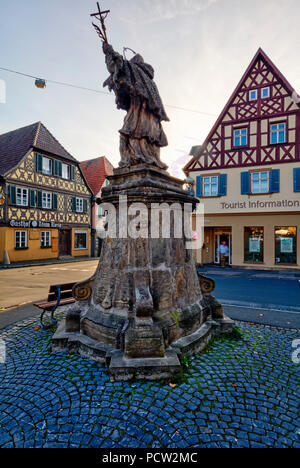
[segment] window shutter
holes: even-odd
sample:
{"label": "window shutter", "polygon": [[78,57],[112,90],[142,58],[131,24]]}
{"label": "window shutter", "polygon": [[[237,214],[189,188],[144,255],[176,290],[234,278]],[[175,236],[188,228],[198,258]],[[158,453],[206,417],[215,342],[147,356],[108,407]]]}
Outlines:
{"label": "window shutter", "polygon": [[54,175],[60,177],[62,177],[62,162],[58,161],[59,160],[54,160]]}
{"label": "window shutter", "polygon": [[196,196],[198,197],[202,197],[202,176],[197,176],[196,179]]}
{"label": "window shutter", "polygon": [[31,208],[34,208],[35,206],[35,202],[36,194],[35,190],[30,189],[29,194],[29,203]]}
{"label": "window shutter", "polygon": [[37,208],[41,209],[42,207],[42,191],[37,191]]}
{"label": "window shutter", "polygon": [[54,193],[52,195],[52,209],[56,211],[57,209],[57,195],[58,194]]}
{"label": "window shutter", "polygon": [[83,201],[83,212],[86,213],[87,213],[88,209],[88,204],[86,199],[84,200]]}
{"label": "window shutter", "polygon": [[71,180],[74,181],[75,181],[75,166],[72,165],[71,168]]}
{"label": "window shutter", "polygon": [[279,193],[280,191],[280,169],[270,170],[270,192],[273,193]]}
{"label": "window shutter", "polygon": [[76,212],[76,197],[72,197],[72,211],[75,212]]}
{"label": "window shutter", "polygon": [[16,206],[16,187],[11,185],[12,186],[9,186],[10,205],[12,206]]}
{"label": "window shutter", "polygon": [[219,175],[219,191],[218,195],[221,196],[226,196],[227,194],[227,174],[223,174]]}
{"label": "window shutter", "polygon": [[300,192],[300,168],[294,168],[294,192]]}
{"label": "window shutter", "polygon": [[37,153],[36,156],[36,171],[38,172],[42,172],[43,166],[43,157],[42,155]]}
{"label": "window shutter", "polygon": [[251,192],[251,176],[250,172],[245,172],[241,173],[241,194],[248,194],[248,196]]}

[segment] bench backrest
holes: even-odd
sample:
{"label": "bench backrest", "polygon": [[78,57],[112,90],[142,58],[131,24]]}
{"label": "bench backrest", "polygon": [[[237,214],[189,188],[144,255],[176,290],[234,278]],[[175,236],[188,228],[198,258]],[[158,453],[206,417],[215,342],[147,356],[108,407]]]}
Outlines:
{"label": "bench backrest", "polygon": [[77,283],[67,283],[69,284],[55,285],[51,285],[49,289],[48,300],[48,302],[51,302],[56,300],[57,298],[57,294],[56,294],[58,286],[60,286],[61,290],[61,299],[71,298],[72,296],[72,290],[73,286]]}

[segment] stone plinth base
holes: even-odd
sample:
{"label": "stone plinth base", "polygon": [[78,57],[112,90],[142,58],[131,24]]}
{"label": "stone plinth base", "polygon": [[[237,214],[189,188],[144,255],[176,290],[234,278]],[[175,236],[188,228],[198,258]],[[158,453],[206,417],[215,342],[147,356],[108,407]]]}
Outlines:
{"label": "stone plinth base", "polygon": [[176,341],[165,351],[165,355],[161,357],[127,358],[122,350],[117,350],[110,345],[106,345],[89,337],[76,332],[66,332],[66,323],[63,321],[53,337],[52,344],[52,352],[68,352],[73,354],[77,353],[98,362],[106,363],[112,381],[126,381],[134,378],[141,379],[154,380],[160,378],[171,378],[180,372],[180,358],[186,355],[191,355],[203,351],[206,347],[213,336],[233,330],[236,323],[224,315],[225,318],[208,321],[201,326],[197,331]]}

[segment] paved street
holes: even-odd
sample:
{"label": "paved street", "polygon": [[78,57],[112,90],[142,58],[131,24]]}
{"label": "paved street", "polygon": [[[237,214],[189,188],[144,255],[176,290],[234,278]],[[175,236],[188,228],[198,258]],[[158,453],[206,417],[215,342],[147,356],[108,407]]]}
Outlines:
{"label": "paved street", "polygon": [[[295,329],[300,329],[300,272],[276,272],[245,270],[222,269],[214,267],[206,267],[200,272],[216,280],[216,288],[214,294],[223,303],[226,314],[235,320],[239,320]],[[0,270],[0,329],[14,322],[34,315],[39,312],[29,304],[47,297],[50,284],[80,281],[86,279],[92,275],[98,265],[98,260],[84,262],[57,264],[16,269]],[[1,312],[1,308],[10,308],[10,310]]]}
{"label": "paved street", "polygon": [[299,365],[292,363],[292,341],[300,336],[292,330],[278,330],[258,325],[239,324],[243,339],[236,341],[226,340],[213,342],[207,351],[193,357],[184,379],[171,387],[168,382],[110,383],[108,375],[102,365],[94,363],[82,357],[62,354],[50,354],[51,333],[37,329],[38,323],[34,320],[28,320],[1,332],[0,337],[7,342],[7,363],[0,365],[0,447],[38,447],[157,448],[236,447],[294,447],[300,448],[299,429]]}
{"label": "paved street", "polygon": [[225,312],[233,319],[289,328],[300,329],[300,271],[290,272],[264,271],[229,269],[222,269],[214,267],[206,267],[199,272],[212,278],[216,281],[216,287],[214,294],[223,304]]}
{"label": "paved street", "polygon": [[85,262],[56,264],[23,268],[0,270],[0,308],[10,308],[44,299],[48,296],[49,286],[52,284],[69,283],[83,280],[89,278],[94,272],[98,263],[97,261],[89,261]]}

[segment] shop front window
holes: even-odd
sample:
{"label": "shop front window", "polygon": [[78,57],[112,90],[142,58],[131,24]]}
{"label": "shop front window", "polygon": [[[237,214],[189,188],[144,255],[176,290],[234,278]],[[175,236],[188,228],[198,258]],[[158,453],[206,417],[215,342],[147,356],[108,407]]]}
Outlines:
{"label": "shop front window", "polygon": [[75,250],[80,250],[87,249],[87,232],[85,231],[75,231],[75,244],[74,246]]}
{"label": "shop front window", "polygon": [[264,227],[245,227],[244,236],[244,261],[251,263],[264,263]]}
{"label": "shop front window", "polygon": [[297,264],[297,227],[275,227],[275,264]]}

